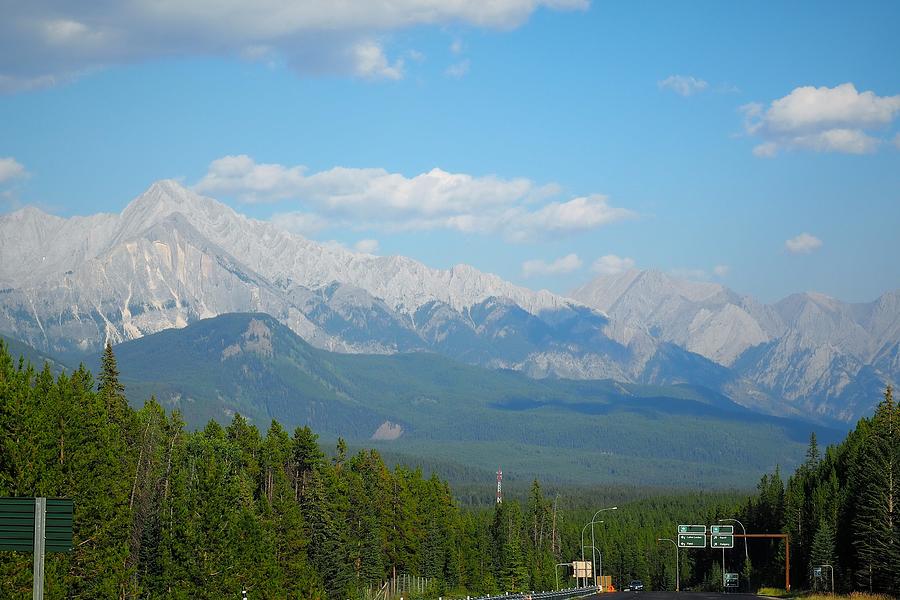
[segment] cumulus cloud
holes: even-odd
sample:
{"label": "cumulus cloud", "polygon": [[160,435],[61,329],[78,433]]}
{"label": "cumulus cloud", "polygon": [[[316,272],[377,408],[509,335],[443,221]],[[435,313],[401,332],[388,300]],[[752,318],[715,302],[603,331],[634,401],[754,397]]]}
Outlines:
{"label": "cumulus cloud", "polygon": [[446,68],[444,72],[446,76],[457,79],[464,77],[468,73],[470,66],[470,62],[467,58],[457,63],[452,64]]}
{"label": "cumulus cloud", "polygon": [[823,242],[818,238],[808,233],[804,232],[791,239],[786,240],[785,247],[789,252],[796,254],[808,254],[816,250],[822,246]]}
{"label": "cumulus cloud", "polygon": [[17,179],[23,178],[27,176],[27,172],[24,166],[12,157],[7,157],[3,158],[0,158],[0,183],[5,183]]}
{"label": "cumulus cloud", "polygon": [[627,257],[620,257],[613,254],[609,254],[597,258],[592,265],[592,271],[601,275],[615,275],[634,268],[635,264],[635,260]]}
{"label": "cumulus cloud", "polygon": [[525,178],[506,179],[491,175],[477,177],[468,174],[448,172],[438,168],[410,177],[378,168],[356,168],[338,167],[314,173],[302,166],[257,163],[247,155],[223,157],[212,162],[207,173],[194,187],[202,193],[232,197],[247,203],[294,201],[303,207],[302,215],[315,214],[331,222],[355,228],[391,231],[447,229],[470,233],[498,233],[511,240],[524,241],[548,236],[588,230],[636,216],[632,211],[611,205],[607,197],[596,195],[559,200],[560,188],[555,185],[539,185]]}
{"label": "cumulus cloud", "polygon": [[727,265],[716,265],[713,269],[713,274],[717,277],[725,277],[730,271],[730,267]]}
{"label": "cumulus cloud", "polygon": [[306,236],[313,235],[328,227],[329,223],[327,219],[325,219],[318,215],[304,212],[294,211],[296,212],[279,213],[275,214],[271,220],[275,225],[290,232]]}
{"label": "cumulus cloud", "polygon": [[374,254],[378,252],[380,246],[378,240],[374,239],[361,239],[353,246],[356,251],[368,254]]}
{"label": "cumulus cloud", "polygon": [[474,0],[439,2],[432,0],[397,0],[390,2],[371,2],[367,0],[261,0],[254,2],[207,0],[99,0],[91,2],[69,2],[65,0],[6,3],[0,23],[0,90],[15,91],[51,86],[99,68],[160,58],[204,56],[233,56],[270,61],[274,56],[302,74],[337,73],[372,78],[395,79],[403,75],[402,63],[387,57],[384,44],[395,31],[425,26],[465,25],[484,28],[511,29],[523,24],[536,9],[570,10],[587,8],[589,0],[505,0],[499,3]]}
{"label": "cumulus cloud", "polygon": [[844,83],[833,88],[808,86],[796,88],[785,97],[772,101],[768,107],[758,103],[751,103],[740,107],[745,119],[745,129],[748,135],[759,137],[762,141],[752,151],[757,157],[773,157],[782,149],[792,149],[859,154],[875,152],[883,140],[872,133],[889,125],[900,112],[900,95],[880,97],[871,91],[858,92],[853,83]]}
{"label": "cumulus cloud", "polygon": [[704,91],[709,87],[707,81],[690,76],[672,75],[664,79],[657,82],[660,89],[666,89],[686,97]]}
{"label": "cumulus cloud", "polygon": [[530,260],[523,262],[522,267],[523,276],[527,278],[538,276],[556,275],[570,273],[582,267],[582,261],[576,254],[572,253],[550,262],[539,259]]}
{"label": "cumulus cloud", "polygon": [[390,64],[380,45],[372,41],[366,41],[355,46],[353,50],[354,58],[354,71],[356,75],[368,79],[386,79],[397,80],[403,77],[404,62],[401,58]]}

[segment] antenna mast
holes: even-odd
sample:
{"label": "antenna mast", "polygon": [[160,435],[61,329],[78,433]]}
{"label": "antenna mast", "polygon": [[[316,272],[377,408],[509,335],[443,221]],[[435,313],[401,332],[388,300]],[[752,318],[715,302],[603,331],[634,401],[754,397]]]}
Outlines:
{"label": "antenna mast", "polygon": [[497,492],[496,503],[501,505],[502,501],[502,471],[498,466],[497,477]]}

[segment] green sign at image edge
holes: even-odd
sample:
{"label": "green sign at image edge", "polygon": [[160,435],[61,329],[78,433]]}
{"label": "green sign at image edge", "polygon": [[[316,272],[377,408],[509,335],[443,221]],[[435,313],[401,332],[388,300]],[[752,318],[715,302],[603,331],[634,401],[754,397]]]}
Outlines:
{"label": "green sign at image edge", "polygon": [[[35,498],[15,497],[13,498],[0,498],[0,551],[34,552]],[[45,552],[67,552],[73,549],[73,515],[74,509],[72,499],[48,498],[46,502]]]}

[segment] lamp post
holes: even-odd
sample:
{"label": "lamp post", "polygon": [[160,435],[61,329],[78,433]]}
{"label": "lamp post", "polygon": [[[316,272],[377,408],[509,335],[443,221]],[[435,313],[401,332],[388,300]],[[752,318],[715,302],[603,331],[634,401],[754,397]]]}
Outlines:
{"label": "lamp post", "polygon": [[[602,512],[606,511],[617,510],[618,508],[616,505],[611,507],[603,508],[596,511],[591,520],[591,545],[594,546],[595,545],[594,532],[593,525],[597,516]],[[602,553],[601,556],[601,569],[599,574],[602,578]],[[596,564],[593,564],[593,553],[592,555],[592,569],[596,568]],[[600,521],[601,524],[604,521]],[[595,580],[596,583],[596,577]]]}
{"label": "lamp post", "polygon": [[669,538],[658,538],[656,542],[665,541],[672,542],[675,547],[676,555],[676,592],[680,592],[680,587],[679,554],[679,548],[677,543],[673,540]]}
{"label": "lamp post", "polygon": [[[718,519],[717,522],[734,522],[741,526],[744,537],[745,555],[745,566],[749,561],[749,557],[747,543],[746,530],[743,524],[739,520],[732,518],[727,518],[725,519]],[[747,582],[748,588],[748,592],[750,589],[749,572],[748,570]],[[723,571],[724,574],[724,568]]]}
{"label": "lamp post", "polygon": [[[591,526],[593,522],[588,522],[583,528],[581,534],[581,558],[584,563],[584,548],[586,547],[584,543],[584,536],[585,532],[589,526]],[[593,558],[593,547],[592,549],[592,560]]]}

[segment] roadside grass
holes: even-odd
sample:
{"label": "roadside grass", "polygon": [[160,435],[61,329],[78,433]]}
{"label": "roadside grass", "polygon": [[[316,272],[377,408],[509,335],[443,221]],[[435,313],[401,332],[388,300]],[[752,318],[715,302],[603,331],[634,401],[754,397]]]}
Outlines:
{"label": "roadside grass", "polygon": [[757,593],[760,596],[764,596],[778,598],[797,598],[805,600],[896,600],[890,596],[885,594],[877,594],[862,592],[853,592],[849,594],[843,594],[833,595],[828,593],[816,592],[810,592],[790,593],[782,588],[767,588],[760,588]]}

